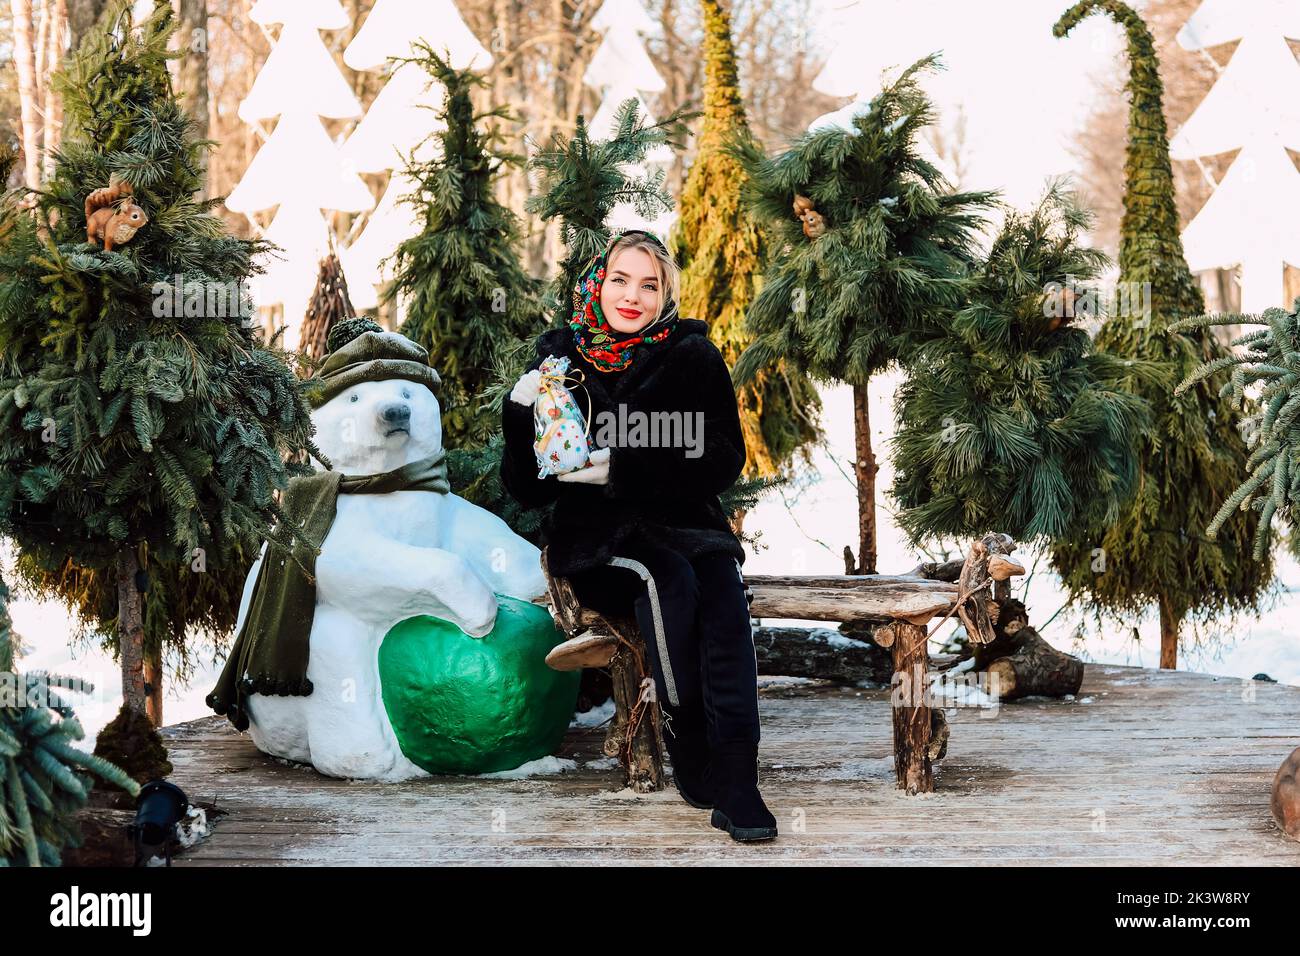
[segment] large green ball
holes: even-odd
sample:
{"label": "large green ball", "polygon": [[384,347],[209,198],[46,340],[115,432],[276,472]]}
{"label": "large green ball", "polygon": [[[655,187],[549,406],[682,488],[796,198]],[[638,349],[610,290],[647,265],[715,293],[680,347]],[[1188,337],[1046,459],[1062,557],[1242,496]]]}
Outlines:
{"label": "large green ball", "polygon": [[379,649],[379,667],[383,702],[404,755],[429,773],[480,773],[511,769],[554,752],[561,743],[575,709],[581,672],[557,672],[545,665],[545,655],[564,639],[545,607],[498,594],[499,609],[493,630],[481,640],[469,636],[454,623],[427,615],[406,619],[389,630]]}

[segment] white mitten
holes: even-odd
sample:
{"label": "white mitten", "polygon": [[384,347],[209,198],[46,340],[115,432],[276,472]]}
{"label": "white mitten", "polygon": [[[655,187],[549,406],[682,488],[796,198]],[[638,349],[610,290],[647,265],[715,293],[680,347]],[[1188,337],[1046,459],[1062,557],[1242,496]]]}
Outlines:
{"label": "white mitten", "polygon": [[540,384],[541,370],[533,370],[523,374],[513,388],[510,396],[511,400],[521,405],[531,407],[539,395],[541,388]]}
{"label": "white mitten", "polygon": [[557,476],[557,481],[587,483],[604,485],[608,483],[609,460],[611,449],[603,448],[592,452],[590,456],[590,464],[583,468]]}

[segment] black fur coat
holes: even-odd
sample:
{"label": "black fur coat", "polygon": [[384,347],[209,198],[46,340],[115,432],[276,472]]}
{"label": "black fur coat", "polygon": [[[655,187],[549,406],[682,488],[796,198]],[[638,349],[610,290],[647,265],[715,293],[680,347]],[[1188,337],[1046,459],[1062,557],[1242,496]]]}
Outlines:
{"label": "black fur coat", "polygon": [[[717,498],[740,477],[747,456],[734,389],[723,355],[708,338],[706,322],[680,318],[674,331],[663,342],[639,345],[629,368],[619,373],[598,372],[578,353],[571,329],[552,329],[539,336],[530,370],[537,369],[547,355],[569,356],[571,370],[581,370],[587,384],[572,387],[576,403],[585,413],[590,395],[592,420],[589,435],[593,449],[606,444],[611,448],[608,485],[560,482],[554,475],[540,480],[533,445],[535,436],[532,410],[506,398],[503,413],[504,450],[500,473],[506,489],[526,508],[556,504],[541,532],[551,574],[565,576],[606,563],[628,537],[673,548],[687,556],[725,550],[743,564],[746,557]],[[633,432],[601,442],[602,411],[617,418],[622,404],[629,413],[675,412],[704,415],[698,433],[674,447],[637,445]]]}

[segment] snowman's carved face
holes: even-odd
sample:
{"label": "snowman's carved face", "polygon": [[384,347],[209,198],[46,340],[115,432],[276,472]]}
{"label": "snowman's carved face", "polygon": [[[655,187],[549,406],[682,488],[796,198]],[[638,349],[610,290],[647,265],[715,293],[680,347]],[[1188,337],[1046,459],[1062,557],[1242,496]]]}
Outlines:
{"label": "snowman's carved face", "polygon": [[441,409],[436,397],[426,386],[400,379],[378,382],[363,382],[340,393],[311,414],[316,430],[315,440],[336,470],[355,475],[381,473],[429,456],[441,449]]}

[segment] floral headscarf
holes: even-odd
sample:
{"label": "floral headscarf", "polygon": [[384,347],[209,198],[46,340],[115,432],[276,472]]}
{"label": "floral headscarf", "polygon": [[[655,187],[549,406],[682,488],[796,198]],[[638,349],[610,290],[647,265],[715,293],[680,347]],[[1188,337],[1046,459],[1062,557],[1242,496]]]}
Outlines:
{"label": "floral headscarf", "polygon": [[[600,300],[609,254],[617,242],[626,236],[635,233],[646,235],[661,248],[665,248],[661,240],[645,230],[630,230],[611,237],[604,250],[595,256],[579,278],[573,290],[573,309],[569,325],[574,331],[577,350],[600,372],[621,371],[629,366],[638,345],[659,343],[670,335],[677,323],[678,307],[675,300],[669,298],[664,304],[659,317],[649,325],[635,333],[619,332],[609,325],[601,309]],[[666,294],[668,290],[661,288],[661,294]]]}

